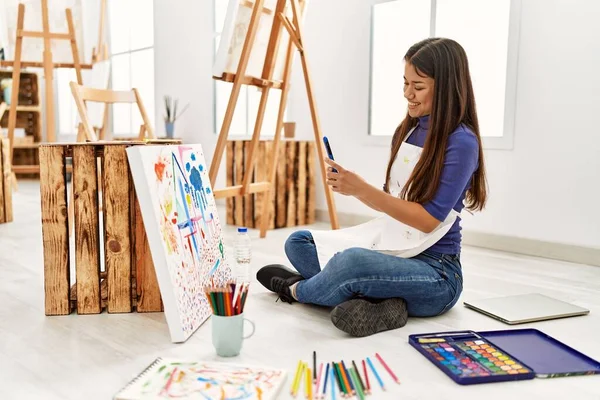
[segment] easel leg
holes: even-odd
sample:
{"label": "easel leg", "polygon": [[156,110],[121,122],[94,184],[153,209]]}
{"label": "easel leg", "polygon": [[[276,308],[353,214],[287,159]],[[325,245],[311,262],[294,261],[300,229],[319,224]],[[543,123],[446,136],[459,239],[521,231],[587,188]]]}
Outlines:
{"label": "easel leg", "polygon": [[281,134],[283,127],[283,120],[285,112],[290,85],[291,69],[292,65],[294,48],[291,39],[287,48],[283,82],[285,83],[282,89],[274,139],[272,148],[273,154],[270,167],[268,171],[268,179],[271,184],[269,190],[265,192],[262,204],[263,209],[262,210],[260,228],[260,237],[262,238],[266,237],[266,233],[269,221],[269,214],[271,199],[271,193],[274,189],[275,180],[277,168]]}
{"label": "easel leg", "polygon": [[[15,56],[12,75],[12,83],[11,104],[9,108],[8,130],[8,134],[10,145],[10,150],[9,154],[11,167],[13,164],[14,156],[13,152],[14,144],[14,131],[16,127],[18,98],[20,82],[21,62],[21,55],[22,51],[23,37],[20,33],[23,29],[24,23],[24,4],[19,4],[18,8],[17,31],[17,36],[15,46]],[[16,176],[14,180],[16,183]]]}
{"label": "easel leg", "polygon": [[[315,137],[316,147],[319,159],[319,163],[324,187],[332,229],[339,229],[339,226],[336,209],[332,191],[328,186],[326,182],[326,168],[324,160],[325,156],[323,149],[322,136],[319,120],[316,107],[316,102],[313,93],[311,81],[304,49],[300,53],[300,55],[309,104],[312,120]],[[299,8],[297,0],[292,0],[295,21],[297,25],[297,29],[298,37],[302,40],[300,17],[298,13]]]}

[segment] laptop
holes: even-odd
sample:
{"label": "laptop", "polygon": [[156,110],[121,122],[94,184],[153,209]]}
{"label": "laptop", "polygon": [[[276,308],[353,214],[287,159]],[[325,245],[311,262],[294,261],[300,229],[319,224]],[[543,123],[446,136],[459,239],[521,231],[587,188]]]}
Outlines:
{"label": "laptop", "polygon": [[517,295],[502,297],[464,301],[464,305],[469,308],[510,325],[541,321],[589,314],[589,310],[572,304],[568,303],[537,293]]}

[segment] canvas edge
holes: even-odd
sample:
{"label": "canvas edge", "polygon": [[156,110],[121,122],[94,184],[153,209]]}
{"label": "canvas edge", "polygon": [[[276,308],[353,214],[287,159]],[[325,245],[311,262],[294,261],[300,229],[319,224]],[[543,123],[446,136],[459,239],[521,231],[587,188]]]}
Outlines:
{"label": "canvas edge", "polygon": [[[152,146],[153,148],[142,146],[132,146],[126,149],[132,177],[134,183],[147,236],[164,307],[164,312],[172,342],[179,343],[186,341],[195,331],[190,332],[189,336],[185,336],[179,316],[179,308],[173,292],[164,287],[165,282],[171,282],[171,278],[167,267],[167,260],[153,249],[162,247],[161,237],[156,229],[148,229],[149,223],[157,221],[157,217],[152,202],[149,186],[144,169],[141,156],[143,152],[150,153],[158,147],[164,148],[164,146]],[[177,313],[166,311],[175,309]],[[157,265],[162,267],[157,268]]]}

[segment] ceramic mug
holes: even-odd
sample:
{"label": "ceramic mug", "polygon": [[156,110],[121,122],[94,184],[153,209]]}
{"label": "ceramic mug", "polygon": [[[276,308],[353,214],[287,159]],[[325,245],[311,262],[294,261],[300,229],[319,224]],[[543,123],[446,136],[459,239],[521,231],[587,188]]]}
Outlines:
{"label": "ceramic mug", "polygon": [[[244,339],[247,339],[253,335],[255,331],[255,326],[253,322],[243,317],[243,313],[238,315],[228,316],[224,316],[212,315],[212,341],[218,355],[222,357],[230,357],[239,355],[242,345]],[[243,324],[245,320],[250,323],[252,327],[252,332],[244,337],[243,330]]]}

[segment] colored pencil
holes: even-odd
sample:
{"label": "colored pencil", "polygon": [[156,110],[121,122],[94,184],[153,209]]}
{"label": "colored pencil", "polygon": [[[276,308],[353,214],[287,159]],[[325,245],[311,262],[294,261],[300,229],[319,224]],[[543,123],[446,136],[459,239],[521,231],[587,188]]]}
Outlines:
{"label": "colored pencil", "polygon": [[322,381],[323,363],[321,363],[319,367],[319,372],[317,376],[316,384],[315,389],[315,398],[318,398],[320,394],[320,386]]}
{"label": "colored pencil", "polygon": [[295,389],[297,385],[297,383],[301,370],[302,365],[302,361],[300,360],[299,360],[292,384],[290,391],[291,394],[294,395]]}
{"label": "colored pencil", "polygon": [[354,385],[356,388],[357,395],[358,395],[360,400],[364,400],[365,396],[360,384],[358,376],[358,371],[355,370],[355,368],[350,368],[349,371],[353,381],[354,381]]}
{"label": "colored pencil", "polygon": [[[336,399],[335,392],[335,382],[334,384],[335,377],[334,368],[331,368],[330,372],[331,376],[331,395],[331,399],[334,400]],[[328,366],[329,368],[329,364],[328,362]]]}
{"label": "colored pencil", "polygon": [[342,397],[344,397],[347,392],[347,391],[344,384],[343,379],[340,372],[339,367],[336,362],[332,362],[332,367],[334,371],[334,372]]}
{"label": "colored pencil", "polygon": [[300,370],[295,383],[294,386],[292,395],[294,396],[292,397],[296,397],[297,394],[300,387],[301,382],[304,375],[304,370],[305,366],[304,362],[301,362]]}
{"label": "colored pencil", "polygon": [[223,294],[225,306],[225,314],[226,316],[230,316],[233,315],[232,312],[232,310],[230,302],[230,298],[228,290],[228,288],[226,288],[225,290],[224,288]]}
{"label": "colored pencil", "polygon": [[349,376],[348,378],[347,372],[344,365],[343,366],[343,362],[339,362],[341,363],[338,363],[338,366],[343,383],[344,382],[346,389],[348,395],[352,395],[354,394],[349,381]]}
{"label": "colored pencil", "polygon": [[310,367],[307,367],[306,372],[306,395],[308,399],[308,400],[312,400],[312,392],[311,375],[311,371]]}
{"label": "colored pencil", "polygon": [[363,370],[365,378],[367,388],[367,392],[370,393],[371,391],[370,385],[367,368],[366,363],[366,362],[363,358],[362,362]]}
{"label": "colored pencil", "polygon": [[358,368],[353,359],[352,361],[353,367],[356,373],[360,385],[363,392],[366,392],[366,388],[362,379]]}
{"label": "colored pencil", "polygon": [[[322,397],[325,398],[326,394],[327,385],[329,376],[329,368],[330,366],[328,362],[326,368],[325,372],[323,389],[322,393]],[[333,381],[332,384],[333,386]]]}
{"label": "colored pencil", "polygon": [[395,382],[399,384],[400,384],[400,382],[396,375],[395,375],[391,369],[385,362],[381,356],[380,357],[379,353],[376,353],[375,355],[384,367],[392,377]]}
{"label": "colored pencil", "polygon": [[366,358],[368,364],[377,380],[379,383],[383,391],[384,390],[385,392],[385,387],[382,380],[381,379],[374,366],[369,357]]}
{"label": "colored pencil", "polygon": [[341,363],[343,370],[344,373],[347,378],[349,383],[350,392],[353,396],[356,392],[356,390],[349,374],[349,372],[345,365],[344,361],[342,359]]}
{"label": "colored pencil", "polygon": [[317,380],[316,371],[316,351],[313,351],[313,382],[317,383],[316,382]]}

